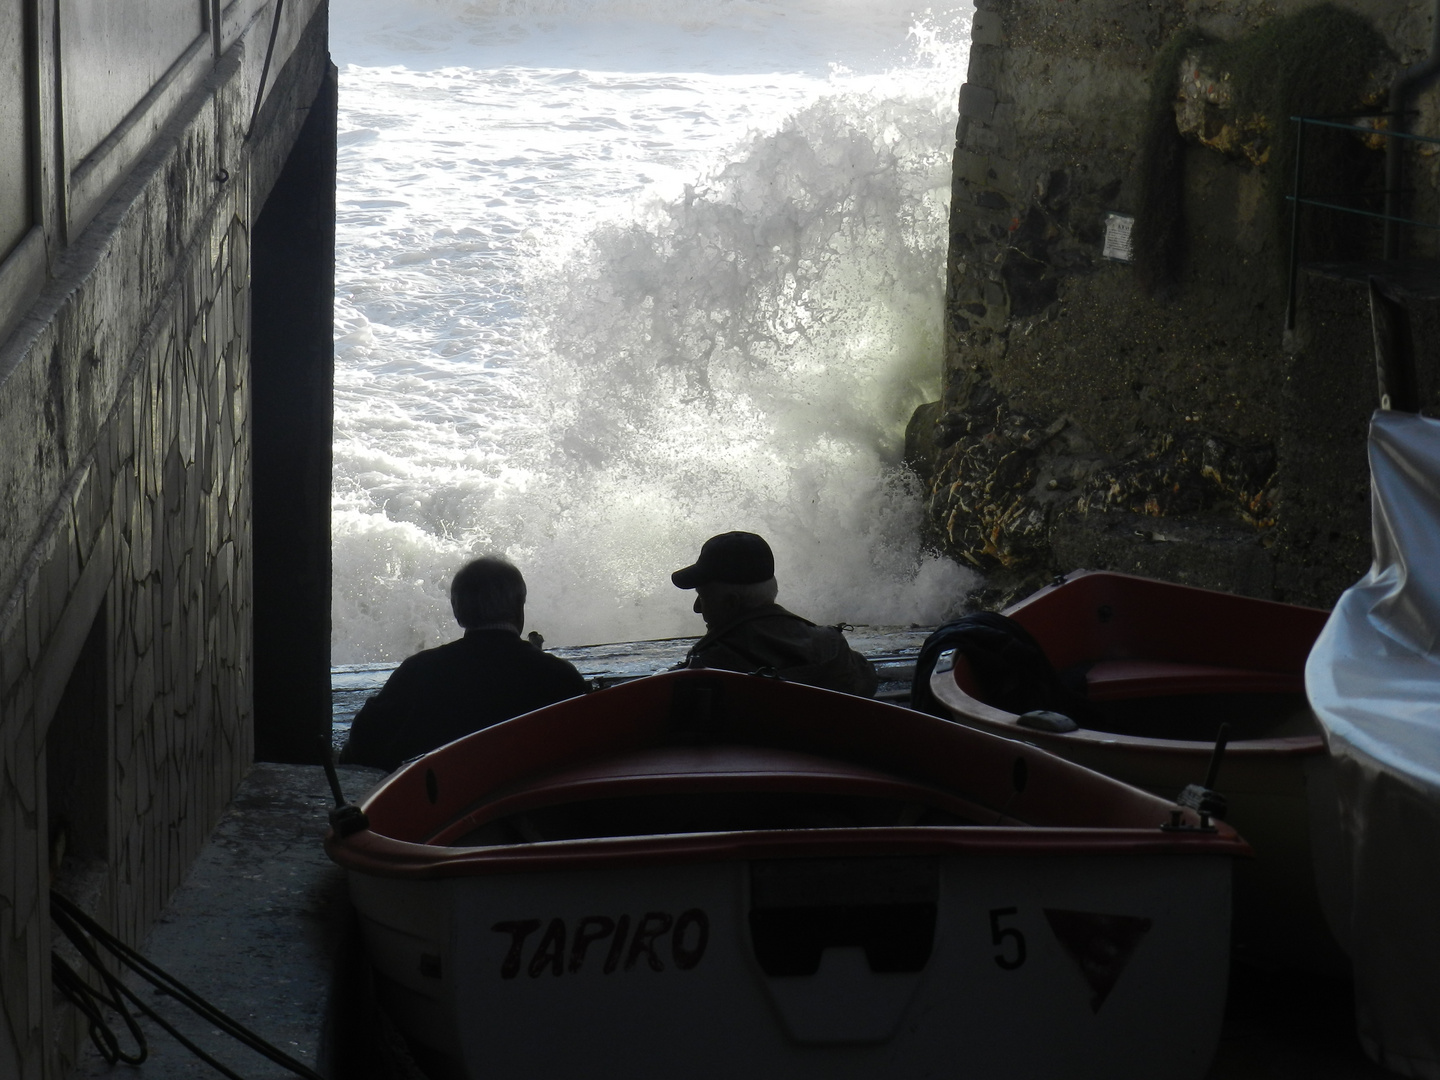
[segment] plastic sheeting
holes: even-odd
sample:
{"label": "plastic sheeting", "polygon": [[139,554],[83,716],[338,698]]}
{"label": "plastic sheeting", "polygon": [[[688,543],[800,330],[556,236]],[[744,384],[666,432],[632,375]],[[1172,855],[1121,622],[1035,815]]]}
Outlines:
{"label": "plastic sheeting", "polygon": [[1402,1075],[1440,1080],[1440,422],[1409,414],[1376,412],[1370,434],[1374,562],[1370,572],[1342,596],[1309,656],[1306,672],[1307,690],[1335,763],[1340,807],[1343,859],[1332,880],[1320,882],[1334,930],[1351,955],[1356,983],[1357,1026],[1366,1051],[1380,1064]]}

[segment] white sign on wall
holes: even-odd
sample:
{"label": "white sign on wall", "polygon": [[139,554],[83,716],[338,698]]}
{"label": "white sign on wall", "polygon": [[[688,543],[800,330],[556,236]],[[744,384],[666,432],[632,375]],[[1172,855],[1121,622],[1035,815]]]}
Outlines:
{"label": "white sign on wall", "polygon": [[1107,258],[1128,262],[1133,261],[1132,231],[1135,219],[1131,216],[1107,211],[1105,222],[1104,244],[1102,254]]}

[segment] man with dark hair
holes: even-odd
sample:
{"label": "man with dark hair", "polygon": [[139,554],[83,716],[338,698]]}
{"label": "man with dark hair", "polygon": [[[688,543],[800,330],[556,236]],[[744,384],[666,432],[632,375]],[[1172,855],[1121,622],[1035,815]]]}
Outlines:
{"label": "man with dark hair", "polygon": [[672,574],[672,582],[681,589],[696,589],[695,611],[703,616],[708,632],[690,649],[683,666],[720,668],[745,672],[765,671],[793,681],[868,697],[874,694],[878,678],[868,659],[850,648],[839,628],[818,626],[774,603],[778,594],[773,555],[768,543],[757,534],[737,531],[712,536],[702,547],[698,561]]}
{"label": "man with dark hair", "polygon": [[340,758],[341,762],[395,769],[400,763],[472,732],[563,699],[585,694],[588,685],[574,666],[521,638],[527,587],[519,570],[501,557],[483,557],[463,566],[451,583],[451,607],[457,621],[466,631],[462,638],[408,657],[391,675],[382,689],[368,700],[355,718]]}

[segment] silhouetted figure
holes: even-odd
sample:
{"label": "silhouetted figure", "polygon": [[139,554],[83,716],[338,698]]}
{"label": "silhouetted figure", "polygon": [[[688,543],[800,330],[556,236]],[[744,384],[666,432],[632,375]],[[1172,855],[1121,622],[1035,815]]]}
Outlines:
{"label": "silhouetted figure", "polygon": [[850,647],[839,628],[818,626],[774,603],[778,593],[772,550],[763,538],[750,532],[728,532],[707,539],[695,564],[672,573],[672,582],[681,589],[696,589],[695,611],[703,616],[708,632],[691,649],[682,666],[719,668],[736,671],[773,673],[785,679],[868,697],[874,694],[878,681],[871,662]]}
{"label": "silhouetted figure", "polygon": [[339,761],[394,770],[403,762],[477,730],[549,704],[586,693],[588,685],[574,666],[521,637],[527,588],[519,569],[501,558],[485,557],[468,564],[457,573],[451,585],[451,609],[465,633],[461,639],[410,656],[394,671],[382,689],[367,701],[356,717]]}

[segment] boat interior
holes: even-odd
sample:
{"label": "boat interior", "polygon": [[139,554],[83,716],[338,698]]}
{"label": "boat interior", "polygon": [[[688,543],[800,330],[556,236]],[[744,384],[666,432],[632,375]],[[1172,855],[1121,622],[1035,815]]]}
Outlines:
{"label": "boat interior", "polygon": [[[1318,726],[1305,698],[1304,661],[1327,616],[1324,611],[1226,594],[1110,572],[1081,572],[1009,609],[1007,614],[1033,636],[1067,690],[1085,700],[1084,715],[1071,718],[1084,729],[1135,737],[1208,742],[1216,739],[1220,723],[1228,723],[1231,742],[1319,735]],[[999,707],[985,697],[963,657],[956,657],[953,674],[959,687],[976,700]]]}
{"label": "boat interior", "polygon": [[[1229,740],[1246,741],[1319,735],[1319,727],[1305,697],[1302,678],[1177,662],[1104,661],[1078,663],[1058,671],[1061,682],[1086,700],[1088,710],[1071,718],[1083,729],[1133,737],[1209,742],[1216,740],[1221,722],[1229,725]],[[1002,709],[1001,702],[989,700],[961,655],[954,659],[954,677],[959,688],[977,701]],[[1118,672],[1143,671],[1143,676],[1128,679]]]}
{"label": "boat interior", "polygon": [[[1066,851],[1080,844],[1113,845],[1236,842],[1209,829],[1186,835],[1198,818],[1157,798],[1021,742],[975,730],[928,714],[784,681],[719,671],[678,671],[581,696],[476,732],[401,767],[361,807],[370,827],[348,842],[358,851],[375,836],[417,847],[403,857],[408,867],[448,860],[484,862],[488,852],[545,843],[620,842],[604,850],[623,853],[632,839],[645,843],[691,837],[708,851],[723,836],[771,837],[763,843],[803,843],[803,835],[850,837],[844,843],[955,844],[963,834],[982,844],[1042,846],[1060,842],[1050,834],[1063,830]],[[376,866],[401,856],[377,839]]]}
{"label": "boat interior", "polygon": [[475,846],[608,837],[795,829],[886,827],[917,825],[958,825],[977,824],[931,807],[896,800],[826,793],[733,792],[645,795],[594,799],[553,804],[496,818],[455,841],[453,846]]}
{"label": "boat interior", "polygon": [[426,842],[461,847],[612,837],[758,830],[1021,824],[1000,811],[989,809],[944,790],[839,761],[790,751],[739,745],[702,747],[662,747],[612,756],[525,782],[485,800],[439,830]]}
{"label": "boat interior", "polygon": [[1085,726],[1092,730],[1137,737],[1213,742],[1218,736],[1221,723],[1229,725],[1229,739],[1236,742],[1318,735],[1318,727],[1304,694],[1221,692],[1172,694],[1096,702],[1099,720],[1092,718]]}

